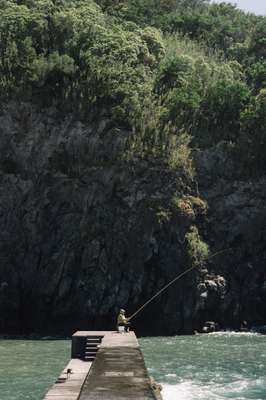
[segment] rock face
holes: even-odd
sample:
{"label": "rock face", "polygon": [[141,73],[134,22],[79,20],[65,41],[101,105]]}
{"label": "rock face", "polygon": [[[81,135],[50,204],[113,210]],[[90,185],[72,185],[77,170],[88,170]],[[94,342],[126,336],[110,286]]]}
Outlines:
{"label": "rock face", "polygon": [[[217,301],[215,310],[212,301],[205,307],[210,310],[206,317],[211,317],[217,321],[223,326],[240,327],[242,320],[247,320],[249,325],[256,323],[263,324],[266,318],[266,292],[265,288],[266,272],[265,266],[266,256],[266,180],[264,176],[256,180],[248,181],[240,180],[238,164],[228,157],[228,150],[223,142],[215,148],[206,150],[195,155],[195,161],[198,174],[199,189],[202,197],[207,201],[209,208],[208,214],[207,239],[212,249],[226,249],[226,251],[213,259],[213,271],[220,275],[222,280],[220,284],[223,288],[223,295]],[[213,297],[217,290],[215,286],[219,285],[216,278],[212,282],[210,289]]]}
{"label": "rock face", "polygon": [[[141,334],[157,334],[188,333],[199,327],[205,320],[216,320],[221,326],[237,325],[244,319],[253,324],[265,323],[266,278],[265,269],[266,178],[253,182],[241,182],[216,174],[217,163],[211,151],[196,156],[200,197],[208,202],[208,213],[195,188],[195,182],[188,182],[179,171],[175,171],[162,164],[143,162],[120,162],[118,157],[129,132],[113,132],[108,127],[108,121],[88,126],[68,118],[62,119],[52,111],[36,112],[28,105],[12,105],[3,111],[0,119],[1,149],[0,174],[0,298],[1,332],[32,332],[69,333],[77,329],[109,329],[115,326],[116,313],[121,306],[132,312],[175,276],[189,266],[186,235],[194,224],[213,252],[228,249],[182,279],[161,296],[133,321],[135,329]],[[177,207],[176,199],[189,198],[190,210]]]}

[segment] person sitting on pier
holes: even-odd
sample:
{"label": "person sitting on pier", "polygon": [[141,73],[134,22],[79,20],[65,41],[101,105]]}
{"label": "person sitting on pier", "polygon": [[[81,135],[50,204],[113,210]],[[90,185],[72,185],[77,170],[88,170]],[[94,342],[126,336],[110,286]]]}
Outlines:
{"label": "person sitting on pier", "polygon": [[125,314],[125,310],[121,308],[117,319],[117,329],[119,332],[119,327],[124,327],[125,332],[129,332],[130,323],[128,318],[126,318]]}

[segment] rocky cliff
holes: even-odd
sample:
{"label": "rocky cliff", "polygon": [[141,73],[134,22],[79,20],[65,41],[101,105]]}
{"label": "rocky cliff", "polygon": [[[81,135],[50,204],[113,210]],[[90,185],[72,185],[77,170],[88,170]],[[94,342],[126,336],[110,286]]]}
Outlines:
{"label": "rocky cliff", "polygon": [[[265,269],[266,251],[265,245],[266,241],[266,180],[264,176],[251,180],[241,180],[241,172],[237,160],[229,156],[228,145],[221,142],[216,147],[195,153],[195,161],[198,177],[199,188],[202,198],[206,200],[208,204],[207,226],[206,237],[211,248],[220,248],[228,250],[215,259],[213,270],[224,278],[226,283],[224,294],[215,304],[211,302],[205,306],[209,311],[208,316],[219,321],[224,326],[239,327],[241,321],[246,320],[250,324],[264,324],[266,319],[266,273]],[[218,291],[212,283],[213,293]]]}
{"label": "rocky cliff", "polygon": [[208,244],[212,253],[222,250],[227,250],[204,263],[200,262],[197,268],[167,291],[134,320],[134,326],[140,334],[161,334],[188,333],[199,328],[206,319],[213,319],[223,326],[238,326],[243,318],[251,324],[265,323],[266,285],[265,261],[266,217],[266,178],[248,182],[239,180],[233,162],[227,160],[221,144],[214,148],[194,153],[196,178],[185,178],[180,171],[158,162],[136,161],[121,162],[118,156],[123,151],[125,141],[130,133],[125,131],[110,132],[107,120],[91,125],[79,122],[70,117],[62,117],[53,110],[36,111],[30,104],[11,104],[3,111],[0,118],[1,149],[0,172],[0,298],[1,332],[16,332],[69,333],[77,329],[108,329],[114,327],[116,313],[121,306],[131,313],[165,284],[190,265],[190,234]]}

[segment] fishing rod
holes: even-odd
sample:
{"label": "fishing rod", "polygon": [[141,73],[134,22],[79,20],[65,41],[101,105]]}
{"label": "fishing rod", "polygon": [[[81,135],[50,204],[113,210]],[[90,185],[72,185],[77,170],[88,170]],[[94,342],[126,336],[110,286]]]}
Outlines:
{"label": "fishing rod", "polygon": [[[195,265],[184,271],[172,280],[161,289],[151,298],[145,303],[135,312],[128,318],[126,319],[129,321],[142,311],[145,307],[149,304],[163,292],[176,282],[178,280],[188,273],[199,266]],[[206,261],[226,251],[231,250],[231,248],[227,249],[225,249],[217,252],[211,255],[204,260],[205,261]]]}

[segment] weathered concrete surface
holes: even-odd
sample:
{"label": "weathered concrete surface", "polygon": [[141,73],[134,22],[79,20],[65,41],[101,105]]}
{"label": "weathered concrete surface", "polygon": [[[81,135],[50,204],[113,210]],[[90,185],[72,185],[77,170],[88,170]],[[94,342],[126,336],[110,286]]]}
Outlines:
{"label": "weathered concrete surface", "polygon": [[156,399],[150,384],[150,379],[135,335],[133,332],[122,334],[114,332],[108,332],[104,337],[94,362],[82,390],[80,400],[119,400],[126,399],[143,400]]}
{"label": "weathered concrete surface", "polygon": [[[79,340],[82,347],[85,339],[99,337],[103,338],[98,350],[97,355],[93,363],[80,360],[75,358],[70,361],[58,379],[62,383],[55,383],[45,397],[44,400],[115,400],[129,399],[140,400],[145,400],[156,399],[151,383],[137,339],[134,332],[124,333],[124,334],[113,331],[78,331],[72,337],[72,354],[74,354],[73,349],[73,343],[77,348]],[[68,378],[66,373],[67,369],[71,369],[72,371]]]}
{"label": "weathered concrete surface", "polygon": [[129,332],[126,334],[120,334],[116,332],[118,331],[78,331],[72,336],[72,340],[75,340],[76,338],[89,337],[103,337],[101,344],[99,347],[101,348],[110,347],[128,347],[135,348],[135,347],[139,348],[139,345],[136,336],[134,332]]}
{"label": "weathered concrete surface", "polygon": [[72,338],[79,337],[85,337],[96,336],[100,336],[104,337],[104,336],[109,334],[112,332],[108,331],[76,331],[72,336]]}
{"label": "weathered concrete surface", "polygon": [[113,332],[108,332],[104,337],[101,344],[100,348],[122,348],[126,347],[135,348],[139,348],[139,345],[136,337],[134,332],[125,333],[125,334],[118,333],[115,331]]}
{"label": "weathered concrete surface", "polygon": [[155,399],[150,385],[150,381],[141,352],[138,348],[123,347],[119,348],[112,347],[108,348],[100,349],[94,362],[90,373],[84,385],[81,395],[80,400],[94,400],[98,399],[105,400],[131,399],[138,400],[142,400]]}
{"label": "weathered concrete surface", "polygon": [[[78,400],[83,385],[89,371],[91,367],[92,363],[76,359],[72,359],[69,363],[64,369],[58,379],[62,381],[61,383],[55,383],[46,395],[44,400]],[[67,369],[71,369],[72,373],[67,377],[66,373]],[[66,380],[63,382],[64,378]]]}

